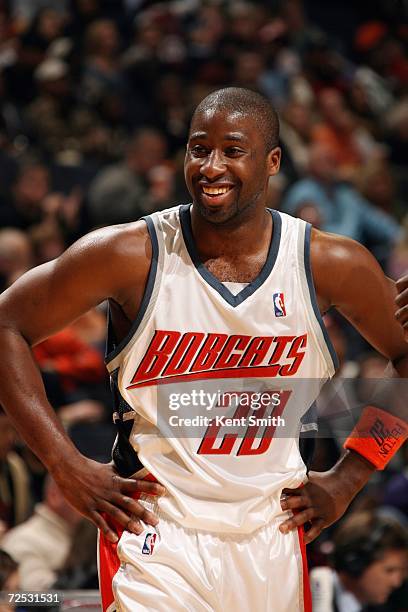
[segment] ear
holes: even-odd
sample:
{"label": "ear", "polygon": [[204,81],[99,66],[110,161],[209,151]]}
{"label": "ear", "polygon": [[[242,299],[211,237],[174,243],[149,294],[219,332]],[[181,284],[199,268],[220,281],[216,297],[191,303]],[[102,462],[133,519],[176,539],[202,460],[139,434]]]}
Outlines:
{"label": "ear", "polygon": [[281,148],[277,146],[271,150],[268,154],[267,159],[267,165],[268,175],[271,176],[276,175],[279,171],[280,167],[281,155]]}

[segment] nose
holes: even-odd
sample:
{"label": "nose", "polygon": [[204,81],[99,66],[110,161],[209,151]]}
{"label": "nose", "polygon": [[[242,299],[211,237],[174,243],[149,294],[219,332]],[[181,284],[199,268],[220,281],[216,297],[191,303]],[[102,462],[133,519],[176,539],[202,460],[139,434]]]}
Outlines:
{"label": "nose", "polygon": [[221,176],[225,173],[226,167],[222,154],[218,150],[213,150],[203,161],[201,165],[200,170],[201,174],[211,181]]}

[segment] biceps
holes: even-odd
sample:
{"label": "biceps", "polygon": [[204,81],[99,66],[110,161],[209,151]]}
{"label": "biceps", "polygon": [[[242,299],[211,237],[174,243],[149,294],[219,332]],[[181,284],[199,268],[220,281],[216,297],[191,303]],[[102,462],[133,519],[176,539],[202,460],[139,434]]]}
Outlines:
{"label": "biceps", "polygon": [[103,297],[90,277],[87,283],[87,275],[84,270],[78,270],[67,268],[56,260],[31,270],[20,278],[14,285],[0,296],[0,321],[3,326],[14,328],[20,332],[30,344],[35,344],[59,330],[95,305],[101,302]]}
{"label": "biceps", "polygon": [[404,340],[401,327],[396,321],[394,316],[395,308],[394,300],[396,295],[395,284],[385,277],[380,267],[372,265],[354,269],[352,276],[347,284],[343,285],[342,294],[338,300],[338,309],[366,339],[372,346],[389,359],[394,359],[403,354],[407,346]]}

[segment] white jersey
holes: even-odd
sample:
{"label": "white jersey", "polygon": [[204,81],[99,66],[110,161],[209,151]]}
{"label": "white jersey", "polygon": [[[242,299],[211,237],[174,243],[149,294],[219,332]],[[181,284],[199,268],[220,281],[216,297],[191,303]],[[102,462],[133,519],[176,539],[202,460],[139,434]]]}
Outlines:
{"label": "white jersey", "polygon": [[141,476],[151,473],[169,492],[159,500],[161,514],[185,527],[227,533],[251,533],[281,514],[280,495],[284,487],[297,487],[306,481],[306,468],[299,451],[301,419],[317,397],[322,385],[335,372],[335,357],[317,306],[309,262],[310,226],[301,220],[273,210],[273,233],[267,259],[258,277],[235,295],[200,263],[191,230],[190,205],[155,213],[146,219],[152,242],[153,258],[147,285],[138,316],[128,335],[107,357],[108,368],[114,381],[118,401],[121,407],[116,416],[121,432],[126,431],[137,458],[125,475],[136,472]]}

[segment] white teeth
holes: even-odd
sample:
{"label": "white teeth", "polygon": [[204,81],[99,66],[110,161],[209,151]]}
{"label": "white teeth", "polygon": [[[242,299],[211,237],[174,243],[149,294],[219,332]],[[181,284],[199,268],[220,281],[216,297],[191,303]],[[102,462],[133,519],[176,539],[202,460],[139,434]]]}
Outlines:
{"label": "white teeth", "polygon": [[227,193],[230,189],[230,187],[210,187],[206,186],[205,188],[203,185],[203,192],[208,195],[221,195]]}

